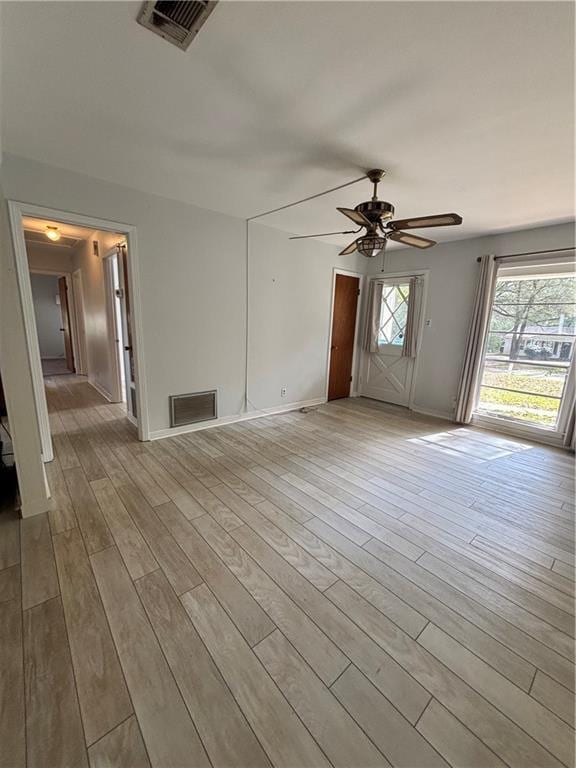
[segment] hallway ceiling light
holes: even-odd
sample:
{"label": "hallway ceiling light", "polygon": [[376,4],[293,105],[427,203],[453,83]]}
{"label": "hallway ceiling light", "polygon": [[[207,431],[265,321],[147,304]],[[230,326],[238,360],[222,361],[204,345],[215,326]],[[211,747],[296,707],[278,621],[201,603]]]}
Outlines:
{"label": "hallway ceiling light", "polygon": [[61,236],[58,227],[52,226],[46,226],[46,234],[47,238],[54,242],[59,240]]}

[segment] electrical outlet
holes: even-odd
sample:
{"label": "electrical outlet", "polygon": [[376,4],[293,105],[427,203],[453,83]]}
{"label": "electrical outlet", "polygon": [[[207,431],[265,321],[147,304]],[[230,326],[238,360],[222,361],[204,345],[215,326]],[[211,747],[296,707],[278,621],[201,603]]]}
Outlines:
{"label": "electrical outlet", "polygon": [[287,389],[286,387],[282,387],[281,390],[281,397],[285,397],[287,394]]}
{"label": "electrical outlet", "polygon": [[425,326],[427,327],[431,327],[432,325],[432,320],[430,319],[426,319],[425,322]]}

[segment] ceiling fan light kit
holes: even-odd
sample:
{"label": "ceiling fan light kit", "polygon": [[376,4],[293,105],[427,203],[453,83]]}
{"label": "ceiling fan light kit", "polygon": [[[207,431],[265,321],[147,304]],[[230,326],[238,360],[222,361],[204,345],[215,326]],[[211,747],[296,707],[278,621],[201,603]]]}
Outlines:
{"label": "ceiling fan light kit", "polygon": [[[378,200],[377,187],[385,173],[383,169],[372,169],[365,174],[373,185],[373,195],[371,200],[358,204],[354,209],[338,207],[339,211],[359,226],[359,230],[365,227],[366,233],[352,242],[341,251],[339,255],[347,255],[357,251],[370,259],[383,252],[389,239],[409,246],[425,249],[436,245],[435,241],[402,231],[408,229],[458,225],[462,223],[462,217],[455,213],[451,213],[397,220],[392,220],[395,209],[390,202]],[[289,239],[302,239],[339,234],[349,234],[350,230],[318,235],[296,236]]]}
{"label": "ceiling fan light kit", "polygon": [[363,255],[369,258],[372,258],[380,254],[384,249],[386,245],[386,238],[375,233],[371,233],[359,238],[355,241],[356,249]]}

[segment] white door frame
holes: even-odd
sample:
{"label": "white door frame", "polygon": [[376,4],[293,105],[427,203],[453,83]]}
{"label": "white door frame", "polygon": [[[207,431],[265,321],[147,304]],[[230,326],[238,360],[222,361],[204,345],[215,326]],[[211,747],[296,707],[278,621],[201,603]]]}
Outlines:
{"label": "white door frame", "polygon": [[67,271],[41,268],[29,268],[30,274],[34,274],[51,275],[59,277],[64,277],[66,281],[68,299],[69,313],[71,325],[71,337],[73,352],[75,372],[78,373],[79,350],[79,331],[77,322],[77,318],[75,302],[75,298],[73,294],[72,273]]}
{"label": "white door frame", "polygon": [[[428,288],[430,268],[408,270],[399,272],[381,273],[369,276],[369,284],[373,281],[384,281],[390,279],[419,277],[423,278],[422,303],[418,333],[417,352],[413,368],[407,407],[410,411],[414,409],[414,395],[418,369],[426,315],[428,295]],[[366,355],[371,353],[362,350],[362,356],[360,362],[360,366],[362,366]]]}
{"label": "white door frame", "polygon": [[138,412],[138,435],[140,440],[149,440],[148,401],[146,384],[140,287],[136,228],[131,225],[13,200],[8,200],[8,209],[18,285],[25,332],[27,352],[35,397],[35,404],[44,462],[52,461],[54,457],[45,391],[42,373],[29,270],[22,219],[26,216],[45,219],[85,227],[93,230],[110,231],[125,235],[129,247],[128,271],[129,282],[133,304],[132,318],[136,375],[136,389]]}
{"label": "white door frame", "polygon": [[350,390],[350,396],[354,397],[358,396],[358,366],[359,360],[358,347],[360,328],[360,321],[364,296],[364,289],[365,277],[362,273],[334,267],[332,274],[332,284],[330,308],[329,320],[327,354],[325,396],[325,400],[328,401],[329,381],[331,356],[332,334],[334,305],[336,282],[336,276],[341,275],[359,278],[359,293],[356,313],[354,343],[352,365],[352,380]]}

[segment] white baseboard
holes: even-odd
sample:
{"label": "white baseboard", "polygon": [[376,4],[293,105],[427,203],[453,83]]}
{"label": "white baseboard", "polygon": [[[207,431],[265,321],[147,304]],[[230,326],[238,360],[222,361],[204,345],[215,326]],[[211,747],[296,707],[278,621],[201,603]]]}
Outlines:
{"label": "white baseboard", "polygon": [[306,407],[310,407],[320,405],[326,403],[326,398],[317,398],[312,400],[293,402],[285,405],[251,411],[245,413],[184,426],[150,431],[149,440],[156,440],[207,429],[243,421],[255,419],[288,412],[300,409]]}
{"label": "white baseboard", "polygon": [[99,384],[94,380],[88,377],[88,383],[100,394],[110,403],[117,402],[112,399],[110,394]]}
{"label": "white baseboard", "polygon": [[53,499],[47,496],[42,496],[29,500],[25,503],[21,501],[19,511],[22,518],[25,518],[48,512],[55,508],[55,503]]}
{"label": "white baseboard", "polygon": [[410,408],[410,410],[423,415],[448,421],[453,422],[455,421],[454,414],[438,410],[425,408],[414,404]]}
{"label": "white baseboard", "polygon": [[22,518],[25,518],[51,511],[56,508],[56,502],[52,496],[45,467],[43,463],[44,486],[45,492],[33,498],[29,498],[24,502],[20,496],[19,504],[16,508]]}

